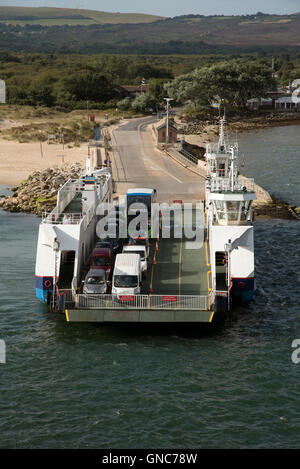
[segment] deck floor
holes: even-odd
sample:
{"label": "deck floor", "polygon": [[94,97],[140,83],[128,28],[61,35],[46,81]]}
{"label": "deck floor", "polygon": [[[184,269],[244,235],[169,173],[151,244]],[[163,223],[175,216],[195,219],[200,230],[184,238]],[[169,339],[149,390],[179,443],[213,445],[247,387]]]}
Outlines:
{"label": "deck floor", "polygon": [[81,213],[81,207],[82,197],[82,193],[78,192],[72,200],[65,208],[63,213],[71,214],[80,213]]}
{"label": "deck floor", "polygon": [[[208,283],[208,271],[211,269],[207,262],[205,246],[204,244],[196,249],[191,249],[191,244],[183,239],[160,239],[157,244],[155,240],[152,240],[151,245],[147,275],[144,282],[143,291],[145,293],[179,295],[207,295],[209,286]],[[155,251],[157,245],[159,250]]]}

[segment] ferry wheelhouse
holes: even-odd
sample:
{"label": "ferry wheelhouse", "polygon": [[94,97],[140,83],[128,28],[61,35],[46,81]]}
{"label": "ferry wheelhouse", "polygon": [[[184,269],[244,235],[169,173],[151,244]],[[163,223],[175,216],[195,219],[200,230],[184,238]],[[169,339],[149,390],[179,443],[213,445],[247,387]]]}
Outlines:
{"label": "ferry wheelhouse", "polygon": [[207,168],[206,185],[206,214],[207,230],[209,245],[212,281],[212,288],[219,296],[226,296],[232,300],[248,301],[253,299],[255,286],[254,265],[253,211],[252,206],[253,202],[256,198],[254,179],[240,178],[238,168],[238,144],[229,145],[225,136],[225,120],[223,117],[220,122],[220,134],[218,144],[207,144],[206,153]]}

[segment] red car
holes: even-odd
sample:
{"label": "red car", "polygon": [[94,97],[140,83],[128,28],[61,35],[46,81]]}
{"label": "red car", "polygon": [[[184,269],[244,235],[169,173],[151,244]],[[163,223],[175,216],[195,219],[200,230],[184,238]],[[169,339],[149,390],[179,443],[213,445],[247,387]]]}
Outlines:
{"label": "red car", "polygon": [[89,263],[90,269],[102,269],[106,271],[108,279],[111,279],[113,271],[113,257],[112,252],[110,248],[94,248],[90,257],[90,259]]}

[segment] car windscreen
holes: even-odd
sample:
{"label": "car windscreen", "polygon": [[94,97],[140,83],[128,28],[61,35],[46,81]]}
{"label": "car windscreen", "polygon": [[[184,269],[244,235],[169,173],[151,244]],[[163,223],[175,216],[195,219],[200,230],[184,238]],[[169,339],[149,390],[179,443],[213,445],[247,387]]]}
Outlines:
{"label": "car windscreen", "polygon": [[138,285],[138,276],[130,275],[117,275],[115,276],[114,277],[114,286],[117,287],[126,288],[130,287],[129,288],[137,287]]}
{"label": "car windscreen", "polygon": [[105,277],[103,276],[95,276],[93,277],[88,277],[86,283],[90,285],[94,285],[103,284],[105,283]]}
{"label": "car windscreen", "polygon": [[109,263],[109,258],[101,257],[94,257],[92,260],[92,265],[97,266],[109,266],[110,262]]}

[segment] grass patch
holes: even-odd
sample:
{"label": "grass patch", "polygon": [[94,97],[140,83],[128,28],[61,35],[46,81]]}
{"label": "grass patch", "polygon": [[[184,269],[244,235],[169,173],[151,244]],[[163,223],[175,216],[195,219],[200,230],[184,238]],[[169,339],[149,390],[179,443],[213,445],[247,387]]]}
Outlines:
{"label": "grass patch", "polygon": [[[0,137],[4,139],[21,143],[38,142],[47,142],[49,135],[56,134],[59,141],[59,136],[63,134],[63,140],[66,145],[73,144],[77,146],[82,142],[88,141],[94,137],[94,128],[95,124],[103,128],[118,123],[120,118],[124,118],[141,117],[141,115],[132,111],[121,112],[114,109],[102,111],[103,110],[90,110],[87,114],[87,110],[78,110],[66,112],[55,109],[39,107],[35,108],[28,106],[19,106],[5,105],[0,107],[0,120],[11,121],[17,122],[17,127],[0,129]],[[88,118],[92,113],[96,120],[92,123]],[[109,120],[104,119],[107,112],[109,116]]]}

